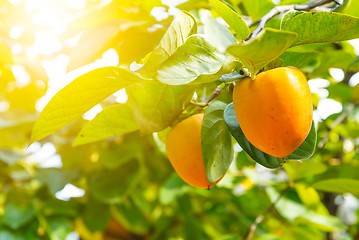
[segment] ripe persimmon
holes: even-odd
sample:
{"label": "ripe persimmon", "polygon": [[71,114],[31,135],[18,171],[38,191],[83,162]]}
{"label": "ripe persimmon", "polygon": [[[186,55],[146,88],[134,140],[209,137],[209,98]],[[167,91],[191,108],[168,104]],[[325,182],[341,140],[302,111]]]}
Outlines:
{"label": "ripe persimmon", "polygon": [[254,80],[247,78],[238,81],[233,92],[233,103],[236,116],[240,126],[247,139],[257,148],[266,153],[279,158],[284,158],[291,154],[294,150],[298,148],[308,135],[311,127],[313,111],[311,93],[306,78],[300,70],[294,67],[279,67],[281,68],[272,69],[258,74]]}
{"label": "ripe persimmon", "polygon": [[192,186],[200,188],[209,188],[213,186],[207,179],[206,173],[201,151],[201,127],[204,114],[195,114],[174,126],[168,134],[166,140],[166,151],[169,159],[173,167],[179,176],[187,183]]}

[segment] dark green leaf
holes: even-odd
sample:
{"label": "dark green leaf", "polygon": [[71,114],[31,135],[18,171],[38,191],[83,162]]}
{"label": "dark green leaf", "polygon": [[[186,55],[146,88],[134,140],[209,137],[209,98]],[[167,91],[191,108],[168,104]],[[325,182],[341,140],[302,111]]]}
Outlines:
{"label": "dark green leaf", "polygon": [[281,58],[283,61],[283,67],[288,66],[293,66],[298,68],[299,69],[310,63],[315,60],[319,55],[320,57],[320,53],[314,52],[298,52],[286,51],[288,52],[284,52],[279,58]]}
{"label": "dark green leaf", "polygon": [[90,198],[87,202],[81,216],[86,227],[92,232],[100,231],[104,230],[107,226],[111,218],[110,210],[108,205],[98,202],[94,199]]}
{"label": "dark green leaf", "polygon": [[161,188],[160,193],[160,197],[159,197],[162,204],[168,204],[174,200],[177,197],[181,195],[189,189],[189,185],[184,182],[177,174],[173,174],[164,184]]}
{"label": "dark green leaf", "polygon": [[141,172],[140,169],[140,163],[136,160],[131,160],[121,165],[117,169],[105,170],[98,172],[93,173],[90,177],[89,181],[89,185],[92,195],[98,200],[105,203],[116,203],[121,201],[126,192],[137,184]]}
{"label": "dark green leaf", "polygon": [[79,172],[74,169],[68,170],[59,169],[55,168],[46,168],[42,169],[39,169],[37,178],[44,184],[46,184],[51,194],[55,195],[55,193],[63,188],[66,184],[79,177]]}
{"label": "dark green leaf", "polygon": [[224,109],[226,108],[226,104],[218,101],[213,101],[205,111],[201,129],[201,149],[207,177],[209,181],[214,184],[217,180],[221,178],[227,171],[233,159],[234,152],[233,151],[233,147],[232,138],[224,120],[223,115]]}

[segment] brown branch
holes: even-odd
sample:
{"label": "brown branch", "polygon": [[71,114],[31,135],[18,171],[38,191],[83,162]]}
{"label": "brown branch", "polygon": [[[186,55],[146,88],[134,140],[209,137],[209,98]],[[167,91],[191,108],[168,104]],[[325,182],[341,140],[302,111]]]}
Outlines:
{"label": "brown branch", "polygon": [[268,21],[276,16],[276,15],[287,12],[291,10],[303,11],[307,11],[312,10],[317,7],[331,2],[335,2],[332,0],[319,0],[315,1],[310,1],[302,5],[291,5],[277,6],[275,7],[271,10],[264,16],[258,21],[252,24],[251,27],[256,24],[258,23],[259,24],[255,30],[244,40],[247,41],[251,39],[257,35],[258,33],[264,29],[265,25]]}
{"label": "brown branch", "polygon": [[283,190],[276,200],[270,205],[270,207],[265,210],[262,214],[258,216],[250,227],[245,239],[248,240],[252,239],[253,236],[258,225],[259,224],[263,221],[264,217],[268,214],[274,209],[276,205],[284,195],[288,192],[291,187],[292,186],[288,186],[285,190]]}
{"label": "brown branch", "polygon": [[207,98],[205,102],[201,103],[192,102],[191,100],[191,104],[195,105],[199,107],[204,107],[208,106],[210,102],[220,95],[220,94],[222,90],[222,89],[217,87],[214,91],[211,96]]}

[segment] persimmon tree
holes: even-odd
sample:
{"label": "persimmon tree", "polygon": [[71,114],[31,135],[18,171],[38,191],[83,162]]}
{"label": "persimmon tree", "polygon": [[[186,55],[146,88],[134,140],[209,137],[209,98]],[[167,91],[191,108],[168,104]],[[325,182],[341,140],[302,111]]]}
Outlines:
{"label": "persimmon tree", "polygon": [[[172,14],[174,8],[157,1],[131,1],[115,0],[105,4],[89,3],[71,22],[62,36],[63,41],[78,36],[78,44],[57,53],[69,56],[67,70],[71,71],[96,60],[109,49],[114,49],[118,56],[118,65],[97,68],[79,76],[56,93],[42,110],[36,110],[36,103],[45,94],[49,83],[39,58],[37,65],[27,57],[14,54],[8,49],[16,43],[5,41],[0,47],[2,54],[0,58],[0,99],[9,106],[0,117],[0,130],[1,190],[0,197],[0,239],[65,239],[70,232],[75,232],[83,239],[330,239],[356,239],[359,235],[359,223],[356,212],[359,207],[358,150],[359,124],[358,109],[359,93],[355,75],[359,70],[357,51],[348,40],[359,38],[359,3],[353,0],[337,1],[324,0],[312,1],[291,0],[273,1],[266,0],[236,1],[209,0],[187,1],[176,6],[176,13],[162,20],[156,19],[155,8]],[[257,139],[269,133],[258,127],[254,140],[249,141],[245,134],[248,123],[265,115],[258,114],[241,126],[237,118],[239,106],[247,97],[254,96],[243,114],[260,111],[259,106],[273,105],[274,116],[286,130],[286,124],[303,126],[300,142],[284,156],[274,156],[257,144]],[[211,190],[200,189],[187,185],[179,176],[189,183],[193,171],[176,173],[170,163],[166,150],[166,138],[172,134],[167,147],[174,168],[179,170],[178,164],[195,156],[203,162],[204,170],[192,178],[206,177],[205,185]],[[54,153],[61,158],[62,167],[48,168],[29,162],[33,154],[25,148],[34,143],[44,146],[50,143],[55,149]],[[287,96],[266,101],[262,96],[274,89],[262,87],[259,92],[253,87],[240,87],[239,83],[258,81],[257,76],[277,71],[275,84],[276,96]],[[300,75],[301,86],[310,86],[312,94],[307,89],[295,95],[285,81],[292,81],[292,77],[281,75],[287,70]],[[84,196],[61,200],[56,195],[68,183],[84,190]],[[19,85],[11,69],[21,64],[32,78],[26,88]],[[321,117],[324,100],[336,101],[342,108],[340,112]],[[201,128],[195,124],[192,136],[188,125],[183,133],[179,126],[200,115]],[[90,121],[82,116],[99,104],[102,110]],[[270,141],[289,142],[278,138],[290,133],[289,139],[296,141],[295,132],[286,131]],[[9,12],[0,20],[10,29],[12,16]],[[291,121],[282,119],[292,106],[295,113]],[[319,80],[327,84],[318,91],[312,86]],[[304,105],[310,117],[298,115]],[[115,99],[119,93],[128,99],[120,103]],[[344,74],[340,80],[332,73],[336,70]],[[32,40],[20,38],[22,44],[29,44]],[[194,152],[192,146],[197,143],[201,146]],[[7,10],[15,7],[4,3]],[[312,103],[315,117],[312,122]],[[260,97],[262,102],[254,104]],[[275,136],[264,136],[267,140]]]}

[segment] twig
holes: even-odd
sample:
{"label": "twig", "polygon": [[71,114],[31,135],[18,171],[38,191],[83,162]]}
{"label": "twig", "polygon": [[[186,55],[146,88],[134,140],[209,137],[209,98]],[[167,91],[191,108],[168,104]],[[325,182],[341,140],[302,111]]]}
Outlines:
{"label": "twig", "polygon": [[319,0],[315,1],[311,1],[306,3],[302,5],[291,5],[277,6],[275,7],[271,10],[264,16],[258,21],[251,25],[252,26],[258,23],[259,24],[257,28],[244,40],[247,41],[256,36],[260,31],[264,29],[265,24],[271,19],[277,15],[291,10],[304,11],[308,11],[313,9],[319,6],[332,2],[336,2],[332,0]]}
{"label": "twig", "polygon": [[201,103],[199,103],[191,101],[190,103],[196,106],[200,107],[204,107],[208,106],[210,102],[216,98],[218,96],[219,96],[222,90],[221,88],[217,87],[214,91],[211,96],[207,98],[205,102]]}
{"label": "twig", "polygon": [[259,224],[263,221],[264,217],[272,211],[276,205],[284,195],[288,192],[291,187],[292,186],[289,186],[284,190],[282,192],[275,201],[271,204],[269,208],[265,210],[265,212],[258,216],[250,227],[245,239],[248,240],[252,239],[253,236],[258,225]]}
{"label": "twig", "polygon": [[328,138],[330,131],[344,120],[355,107],[357,105],[353,104],[350,104],[334,121],[328,128],[328,130],[325,135],[321,141],[318,145],[318,151],[322,150],[324,147],[324,146],[328,140]]}

